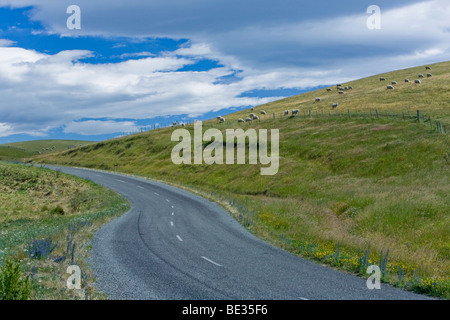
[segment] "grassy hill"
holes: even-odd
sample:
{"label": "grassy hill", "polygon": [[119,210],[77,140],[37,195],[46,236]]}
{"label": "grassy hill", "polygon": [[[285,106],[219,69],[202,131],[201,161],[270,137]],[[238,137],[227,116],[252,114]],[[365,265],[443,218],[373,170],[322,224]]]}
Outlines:
{"label": "grassy hill", "polygon": [[[68,264],[78,264],[89,277],[93,275],[85,261],[89,253],[90,239],[97,229],[103,224],[126,211],[130,206],[124,198],[105,188],[83,179],[42,168],[0,162],[0,267],[9,256],[20,262],[24,273],[33,273],[31,299],[71,299],[82,296],[82,290],[75,291],[65,290],[65,285],[67,278],[66,272]],[[95,290],[86,288],[93,298],[102,297]],[[92,284],[92,277],[88,281]]]}
{"label": "grassy hill", "polygon": [[[172,128],[165,128],[56,153],[35,157],[33,161],[112,170],[156,179],[184,187],[219,202],[253,233],[287,250],[332,266],[363,275],[368,264],[374,263],[383,266],[383,280],[419,292],[450,298],[450,135],[437,133],[431,122],[418,122],[407,113],[414,115],[417,109],[445,123],[450,123],[449,93],[447,89],[450,85],[450,62],[431,65],[433,77],[421,79],[423,84],[405,83],[404,78],[414,81],[419,73],[428,73],[424,66],[375,76],[342,84],[354,87],[339,95],[335,87],[329,91],[323,89],[256,107],[254,113],[265,110],[267,115],[252,123],[238,123],[236,119],[247,117],[250,111],[241,111],[225,116],[227,122],[219,124],[216,119],[205,122],[204,130],[214,127],[224,131],[228,128],[280,129],[280,166],[278,174],[271,176],[260,176],[260,165],[174,165],[171,160],[171,150],[178,142],[171,142]],[[283,116],[283,110],[301,109],[298,116]],[[394,90],[385,89],[392,79],[398,82]],[[397,117],[386,116],[387,110],[396,112]],[[339,103],[339,107],[332,111],[331,103]],[[379,81],[380,75],[388,80]]]}
{"label": "grassy hill", "polygon": [[90,144],[93,142],[89,141],[62,140],[37,140],[33,141],[19,142],[14,143],[0,144],[0,160],[4,160],[21,161],[25,158],[28,158],[38,154],[43,154],[53,152],[61,151]]}

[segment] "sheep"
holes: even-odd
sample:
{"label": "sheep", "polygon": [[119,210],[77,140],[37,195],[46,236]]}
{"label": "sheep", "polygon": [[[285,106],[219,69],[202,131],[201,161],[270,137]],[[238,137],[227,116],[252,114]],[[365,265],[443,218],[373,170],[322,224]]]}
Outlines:
{"label": "sheep", "polygon": [[177,122],[173,122],[172,126],[177,126],[179,124]]}
{"label": "sheep", "polygon": [[328,92],[333,90],[330,89],[332,88],[327,88],[326,91],[328,91]]}
{"label": "sheep", "polygon": [[341,87],[337,87],[338,90],[344,90],[344,88],[340,86]]}
{"label": "sheep", "polygon": [[289,115],[289,110],[285,110],[284,113],[285,116]]}
{"label": "sheep", "polygon": [[411,81],[408,79],[403,80],[406,82],[404,83],[409,83]]}
{"label": "sheep", "polygon": [[337,107],[338,107],[338,103],[334,103],[333,105],[332,103],[332,107],[333,109]]}
{"label": "sheep", "polygon": [[431,73],[427,73],[427,77],[432,77],[432,74]]}
{"label": "sheep", "polygon": [[266,115],[266,112],[263,110],[261,110],[260,113],[262,115]]}
{"label": "sheep", "polygon": [[239,123],[243,123],[244,121],[244,119],[240,118],[238,120]]}
{"label": "sheep", "polygon": [[431,70],[431,67],[427,66],[426,67],[425,66],[426,70]]}
{"label": "sheep", "polygon": [[339,94],[344,94],[344,91],[340,90],[342,91],[338,91]]}
{"label": "sheep", "polygon": [[349,89],[353,89],[353,87],[352,86],[348,86]]}
{"label": "sheep", "polygon": [[259,118],[259,117],[255,115],[254,117],[253,115],[253,120],[258,120]]}
{"label": "sheep", "polygon": [[299,113],[299,109],[296,109],[292,110],[292,115],[295,115]]}
{"label": "sheep", "polygon": [[391,85],[389,85],[388,84],[387,89],[393,89],[395,88]]}
{"label": "sheep", "polygon": [[248,117],[244,120],[247,122],[251,122],[253,120],[249,117]]}
{"label": "sheep", "polygon": [[344,86],[344,90],[348,90],[349,88],[347,85],[345,88]]}
{"label": "sheep", "polygon": [[385,81],[386,79],[384,77],[380,77],[380,81]]}
{"label": "sheep", "polygon": [[317,102],[320,102],[321,100],[321,98],[315,98],[316,103]]}
{"label": "sheep", "polygon": [[341,84],[336,84],[337,87],[341,87],[343,85]]}
{"label": "sheep", "polygon": [[415,82],[417,84],[421,84],[421,81],[418,79],[416,79]]}
{"label": "sheep", "polygon": [[418,77],[420,78],[424,78],[424,75],[423,74],[419,74]]}
{"label": "sheep", "polygon": [[251,118],[255,117],[254,116],[254,113],[250,113],[249,116]]}
{"label": "sheep", "polygon": [[392,81],[391,83],[392,85],[396,85],[398,83],[396,81]]}
{"label": "sheep", "polygon": [[222,123],[225,122],[225,118],[222,117],[218,120]]}
{"label": "sheep", "polygon": [[254,111],[254,107],[253,107],[249,110]]}
{"label": "sheep", "polygon": [[220,120],[222,117],[221,116],[217,116],[217,120]]}

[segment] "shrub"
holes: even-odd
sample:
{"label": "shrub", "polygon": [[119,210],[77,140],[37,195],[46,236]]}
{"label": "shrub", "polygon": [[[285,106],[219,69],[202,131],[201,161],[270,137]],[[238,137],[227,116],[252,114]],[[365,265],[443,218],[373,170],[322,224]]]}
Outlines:
{"label": "shrub", "polygon": [[30,276],[24,276],[20,269],[20,263],[16,263],[11,259],[8,258],[4,267],[0,269],[0,300],[28,300],[30,297],[31,289]]}
{"label": "shrub", "polygon": [[49,237],[48,239],[42,239],[34,240],[30,243],[28,243],[28,251],[30,258],[41,259],[46,259],[51,252],[55,249],[56,245],[55,243],[54,245],[52,241]]}
{"label": "shrub", "polygon": [[65,214],[64,209],[60,206],[59,205],[57,206],[50,211],[51,214],[63,215]]}

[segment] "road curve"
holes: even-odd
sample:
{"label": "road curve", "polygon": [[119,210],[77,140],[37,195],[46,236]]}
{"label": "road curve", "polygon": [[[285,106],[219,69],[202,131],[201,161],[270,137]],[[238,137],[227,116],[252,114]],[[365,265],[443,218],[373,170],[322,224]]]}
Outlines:
{"label": "road curve", "polygon": [[274,300],[324,299],[328,300],[345,299],[427,299],[429,298],[383,284],[380,290],[368,290],[365,279],[316,264],[272,246],[252,235],[221,207],[200,197],[174,187],[140,178],[85,169],[49,166],[54,169],[84,178],[105,186],[127,197],[132,202],[132,210],[102,227],[94,236],[91,263],[96,279],[96,287],[112,299],[213,300]]}

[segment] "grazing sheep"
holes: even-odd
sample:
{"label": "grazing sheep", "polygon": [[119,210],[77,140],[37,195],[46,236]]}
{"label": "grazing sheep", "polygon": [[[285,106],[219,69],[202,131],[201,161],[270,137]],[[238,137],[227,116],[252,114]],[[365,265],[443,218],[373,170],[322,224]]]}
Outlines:
{"label": "grazing sheep", "polygon": [[333,109],[337,107],[338,107],[338,103],[334,103],[333,105],[332,103],[332,107]]}
{"label": "grazing sheep", "polygon": [[337,87],[338,90],[344,90],[344,88],[342,87]]}
{"label": "grazing sheep", "polygon": [[395,88],[391,85],[389,85],[388,84],[387,89],[393,89]]}
{"label": "grazing sheep", "polygon": [[421,84],[421,81],[418,79],[416,79],[415,82],[417,84]]}
{"label": "grazing sheep", "polygon": [[425,66],[426,70],[431,70],[431,67],[427,66],[426,67]]}
{"label": "grazing sheep", "polygon": [[380,81],[385,81],[386,79],[384,77],[380,77]]}
{"label": "grazing sheep", "polygon": [[431,73],[427,73],[427,77],[432,77],[432,74]]}
{"label": "grazing sheep", "polygon": [[321,98],[316,98],[315,100],[316,102],[320,102],[321,100]]}
{"label": "grazing sheep", "polygon": [[296,109],[292,110],[292,115],[295,115],[299,113],[299,109]]}
{"label": "grazing sheep", "polygon": [[344,90],[348,90],[349,88],[347,85],[345,88],[344,86]]}
{"label": "grazing sheep", "polygon": [[338,91],[339,94],[344,94],[344,91]]}
{"label": "grazing sheep", "polygon": [[340,87],[342,86],[342,84],[338,84],[335,86]]}
{"label": "grazing sheep", "polygon": [[254,107],[253,107],[249,110],[254,111]]}
{"label": "grazing sheep", "polygon": [[284,113],[285,117],[287,115],[289,115],[289,110],[285,110]]}
{"label": "grazing sheep", "polygon": [[352,86],[348,86],[349,89],[353,89],[353,87]]}
{"label": "grazing sheep", "polygon": [[258,120],[259,118],[259,117],[255,115],[254,117],[253,115],[253,120]]}
{"label": "grazing sheep", "polygon": [[392,85],[396,85],[398,83],[396,81],[392,81],[391,83]]}
{"label": "grazing sheep", "polygon": [[244,120],[247,122],[251,122],[253,120],[249,117],[248,117]]}
{"label": "grazing sheep", "polygon": [[249,116],[251,118],[255,117],[254,116],[254,113],[250,113]]}
{"label": "grazing sheep", "polygon": [[240,118],[238,120],[239,123],[243,123],[244,121],[244,119]]}
{"label": "grazing sheep", "polygon": [[327,88],[326,91],[329,91],[327,92],[331,91],[331,88]]}
{"label": "grazing sheep", "polygon": [[217,120],[220,120],[222,117],[221,116],[217,116]]}
{"label": "grazing sheep", "polygon": [[411,81],[408,79],[403,80],[406,82],[404,83],[409,83]]}
{"label": "grazing sheep", "polygon": [[173,122],[172,126],[177,126],[179,124],[177,122]]}
{"label": "grazing sheep", "polygon": [[261,112],[260,110],[260,114],[265,115],[266,115],[266,113],[263,109]]}
{"label": "grazing sheep", "polygon": [[424,78],[424,75],[423,74],[419,74],[418,77],[420,78]]}
{"label": "grazing sheep", "polygon": [[222,117],[218,120],[222,123],[225,122],[225,118]]}

